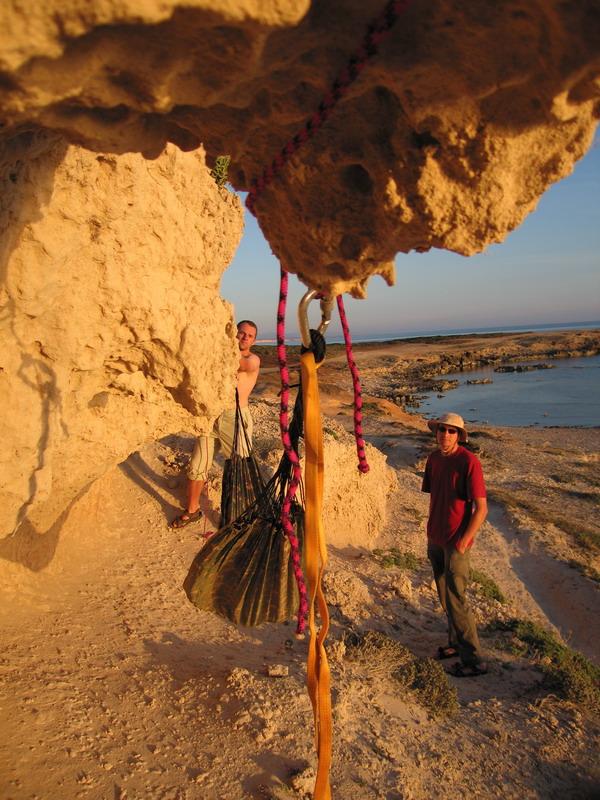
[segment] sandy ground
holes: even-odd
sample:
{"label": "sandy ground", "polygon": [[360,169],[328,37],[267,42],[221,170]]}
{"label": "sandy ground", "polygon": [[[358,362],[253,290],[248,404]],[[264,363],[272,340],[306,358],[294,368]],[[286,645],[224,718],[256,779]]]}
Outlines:
{"label": "sandy ground", "polygon": [[[2,611],[0,795],[7,800],[76,798],[200,800],[309,797],[313,778],[312,716],[305,686],[306,643],[293,638],[293,624],[244,630],[189,604],[180,586],[201,543],[202,524],[173,533],[165,527],[179,505],[185,481],[173,477],[191,440],[173,437],[147,446],[95,483],[62,520],[52,554],[34,570],[11,562],[5,571]],[[365,547],[331,548],[327,587],[333,622],[330,639],[335,733],[332,784],[335,799],[425,800],[442,794],[506,798],[593,798],[600,794],[600,770],[597,763],[599,719],[541,690],[542,673],[532,662],[498,649],[493,634],[482,637],[490,657],[490,674],[470,681],[451,679],[458,691],[459,710],[447,719],[434,717],[389,679],[345,659],[340,640],[347,629],[384,631],[420,656],[431,656],[446,634],[427,564],[410,571],[382,566]],[[591,561],[569,532],[550,524],[538,511],[556,508],[589,525],[597,524],[597,455],[600,449],[600,430],[482,429],[475,438],[491,488],[519,498],[519,486],[530,485],[528,510],[495,501],[474,552],[474,565],[494,578],[510,600],[507,606],[472,595],[479,623],[515,615],[534,619],[557,631],[572,646],[598,661],[599,612],[598,585],[581,571]],[[382,450],[397,473],[398,489],[389,497],[388,520],[376,545],[424,555],[427,500],[420,490],[420,470],[431,442],[423,421],[383,400],[367,416],[368,439]],[[336,389],[324,397],[324,412],[346,427],[349,422],[349,394],[324,372],[322,382]],[[269,665],[288,666],[287,677],[268,677]],[[272,397],[267,378],[262,387],[262,398]],[[375,370],[378,354],[368,355]],[[558,472],[569,480],[553,480]]]}

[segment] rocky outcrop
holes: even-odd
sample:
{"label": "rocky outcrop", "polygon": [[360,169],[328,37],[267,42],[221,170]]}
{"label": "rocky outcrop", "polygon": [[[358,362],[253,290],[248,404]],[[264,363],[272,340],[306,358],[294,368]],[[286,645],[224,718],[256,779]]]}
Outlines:
{"label": "rocky outcrop", "polygon": [[366,454],[370,469],[365,475],[357,470],[357,458],[354,443],[348,435],[336,430],[325,436],[324,455],[326,466],[323,505],[323,523],[328,543],[337,548],[354,547],[371,549],[387,520],[387,499],[397,487],[396,473],[388,466],[386,456],[375,448],[367,445]]}
{"label": "rocky outcrop", "polygon": [[[388,514],[387,506],[389,497],[397,487],[396,472],[388,465],[386,456],[373,446],[366,444],[366,455],[370,468],[367,473],[359,472],[355,440],[335,418],[328,417],[324,422],[324,457],[325,465],[323,495],[323,524],[328,543],[336,548],[355,547],[371,548],[386,522]],[[255,401],[252,405],[252,413],[254,421],[254,452],[268,470],[274,470],[278,466],[282,453],[278,419],[279,403],[274,401],[264,402]],[[217,484],[217,495],[221,485]],[[301,443],[301,455],[304,447]]]}
{"label": "rocky outcrop", "polygon": [[[218,154],[231,153],[230,180],[244,190],[314,112],[362,39],[367,23],[383,9],[382,1],[323,0],[319,3],[194,0],[32,2],[0,6],[0,114],[2,359],[0,377],[3,404],[0,513],[3,531],[9,532],[26,517],[33,533],[49,529],[87,484],[146,440],[180,428],[206,424],[230,396],[235,362],[231,309],[218,296],[219,279],[241,236],[242,213],[237,199],[216,188],[203,164],[202,142],[211,162]],[[411,3],[319,131],[295,154],[255,203],[260,224],[281,263],[312,286],[361,295],[372,273],[393,281],[392,260],[397,252],[442,247],[469,255],[502,238],[522,221],[548,185],[566,175],[589,146],[599,112],[600,4],[594,0],[579,3],[435,0]]]}
{"label": "rocky outcrop", "polygon": [[0,385],[4,412],[0,424],[0,530],[6,536],[26,518],[20,535],[46,533],[87,485],[147,441],[181,428],[196,429],[218,414],[233,394],[237,352],[231,306],[219,297],[220,277],[233,256],[242,232],[242,211],[237,197],[215,185],[205,165],[202,151],[185,155],[172,145],[154,162],[135,155],[97,154],[68,144],[56,135],[24,133],[4,149],[0,226],[3,232]]}
{"label": "rocky outcrop", "polygon": [[[362,386],[365,393],[380,398],[384,398],[406,408],[419,408],[420,401],[427,396],[419,393],[444,392],[458,387],[458,380],[439,379],[441,375],[463,372],[498,365],[495,372],[524,372],[534,369],[549,369],[554,365],[542,363],[501,366],[507,362],[525,361],[543,358],[561,358],[593,356],[600,353],[600,331],[590,330],[553,332],[549,334],[528,332],[511,334],[474,334],[446,337],[429,337],[403,341],[404,357],[389,356],[389,361],[383,365],[362,365],[361,370]],[[491,378],[480,381],[466,380],[467,383],[491,383]],[[407,360],[406,351],[410,347],[411,355]]]}
{"label": "rocky outcrop", "polygon": [[[490,4],[488,0],[412,2],[319,132],[299,150],[259,200],[256,207],[262,229],[283,265],[313,286],[362,294],[369,275],[379,273],[392,282],[395,253],[443,247],[468,256],[503,238],[525,218],[548,186],[568,174],[589,146],[599,113],[600,43],[600,4],[595,0],[567,3],[556,0],[503,0]],[[42,4],[29,1],[0,10],[3,137],[9,139],[25,126],[60,132],[68,140],[97,151],[140,152],[155,158],[169,141],[188,151],[203,143],[212,159],[221,152],[232,154],[231,180],[237,189],[246,189],[314,112],[362,40],[367,24],[385,8],[383,0],[358,3],[348,0],[289,2],[147,0],[144,4],[128,1],[49,0]]]}

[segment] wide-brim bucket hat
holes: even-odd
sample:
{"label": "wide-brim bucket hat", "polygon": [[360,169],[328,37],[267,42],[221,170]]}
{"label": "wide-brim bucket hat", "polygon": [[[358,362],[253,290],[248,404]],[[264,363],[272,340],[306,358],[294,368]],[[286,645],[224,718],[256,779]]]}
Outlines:
{"label": "wide-brim bucket hat", "polygon": [[444,414],[439,418],[427,421],[428,427],[435,433],[437,433],[437,428],[439,424],[450,426],[455,428],[459,431],[458,440],[461,442],[468,442],[468,436],[463,418],[459,415],[453,412],[449,412]]}

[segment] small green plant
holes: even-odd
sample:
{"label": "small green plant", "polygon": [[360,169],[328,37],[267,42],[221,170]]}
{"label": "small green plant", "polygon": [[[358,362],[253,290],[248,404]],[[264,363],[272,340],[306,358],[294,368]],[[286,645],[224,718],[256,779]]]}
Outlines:
{"label": "small green plant", "polygon": [[504,623],[496,623],[496,629],[513,632],[511,648],[516,654],[536,660],[544,673],[544,686],[559,696],[595,711],[600,711],[600,669],[579,652],[573,650],[561,642],[554,633],[529,620],[514,619]]}
{"label": "small green plant", "polygon": [[379,404],[373,401],[364,401],[362,404],[362,411],[379,412],[381,411]]}
{"label": "small green plant", "polygon": [[446,674],[441,665],[432,659],[415,657],[405,646],[383,633],[371,631],[363,634],[348,632],[345,637],[346,657],[349,661],[359,662],[364,671],[372,677],[392,679],[404,690],[413,696],[417,703],[435,715],[442,715],[450,713],[458,707],[457,694],[456,690],[449,682]]}
{"label": "small green plant", "polygon": [[471,568],[469,575],[470,579],[474,586],[476,592],[480,595],[489,599],[495,600],[502,604],[506,604],[506,598],[494,580],[481,571]]}
{"label": "small green plant", "polygon": [[415,694],[420,705],[428,709],[434,714],[439,716],[451,713],[458,708],[457,692],[456,688],[450,685],[446,674],[441,664],[430,658],[421,658],[414,661],[415,674],[410,687]]}
{"label": "small green plant", "polygon": [[228,169],[230,164],[231,158],[229,155],[221,155],[216,158],[212,171],[211,169],[211,175],[215,181],[218,187],[223,187],[228,179]]}
{"label": "small green plant", "polygon": [[402,552],[397,548],[392,548],[388,550],[377,549],[373,550],[373,555],[381,566],[387,568],[395,566],[408,570],[417,570],[423,563],[423,559],[410,552]]}

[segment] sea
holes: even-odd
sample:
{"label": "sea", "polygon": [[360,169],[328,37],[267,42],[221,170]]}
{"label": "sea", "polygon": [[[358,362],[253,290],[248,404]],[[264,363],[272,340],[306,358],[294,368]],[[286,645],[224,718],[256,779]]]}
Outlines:
{"label": "sea", "polygon": [[[560,323],[551,323],[526,326],[522,325],[516,326],[503,326],[451,329],[431,329],[420,331],[400,331],[388,334],[378,334],[374,336],[353,336],[353,340],[358,343],[381,342],[402,339],[410,339],[443,336],[457,336],[474,334],[514,333],[535,332],[546,332],[570,330],[587,330],[600,328],[600,320],[591,321]],[[343,336],[327,336],[327,341],[333,343],[343,343]]]}
{"label": "sea", "polygon": [[[426,395],[418,411],[428,418],[434,418],[445,412],[452,411],[458,413],[469,423],[486,423],[499,426],[523,426],[600,427],[600,355],[582,358],[546,359],[540,363],[550,364],[554,368],[519,372],[497,373],[492,367],[466,372],[443,375],[444,380],[459,380],[459,386],[438,397],[435,393]],[[479,384],[468,384],[467,380],[490,379],[493,383]],[[515,367],[518,362],[510,363]],[[522,362],[529,365],[533,362]]]}
{"label": "sea", "polygon": [[[543,363],[551,364],[553,368],[521,372],[495,373],[493,367],[444,375],[444,379],[460,381],[457,389],[448,390],[441,398],[435,393],[424,395],[418,412],[428,418],[434,418],[447,411],[459,413],[470,424],[479,423],[502,426],[573,427],[600,427],[600,355],[582,358],[544,359]],[[479,333],[548,332],[557,330],[600,329],[600,321],[584,322],[527,326],[512,326],[454,330],[435,330],[409,333],[399,332],[388,336],[356,337],[355,342],[371,342],[437,336],[447,336]],[[467,384],[467,380],[490,379],[493,383],[481,384]],[[334,342],[344,341],[336,337],[327,340]],[[520,362],[510,362],[514,367]],[[521,363],[530,365],[531,361]]]}
{"label": "sea", "polygon": [[[540,332],[547,332],[569,330],[587,330],[600,328],[600,320],[572,323],[552,323],[526,326],[522,325],[516,326],[501,326],[453,329],[429,329],[417,331],[405,331],[399,330],[388,333],[379,333],[375,335],[352,335],[353,343],[372,343],[443,336],[443,337],[476,334],[511,333]],[[275,338],[261,338],[256,340],[256,345],[269,346],[275,346],[276,342]],[[326,337],[327,343],[339,344],[344,342],[343,336],[337,335],[332,336],[329,332]],[[302,341],[297,337],[287,337],[286,342],[291,345],[298,345]]]}

